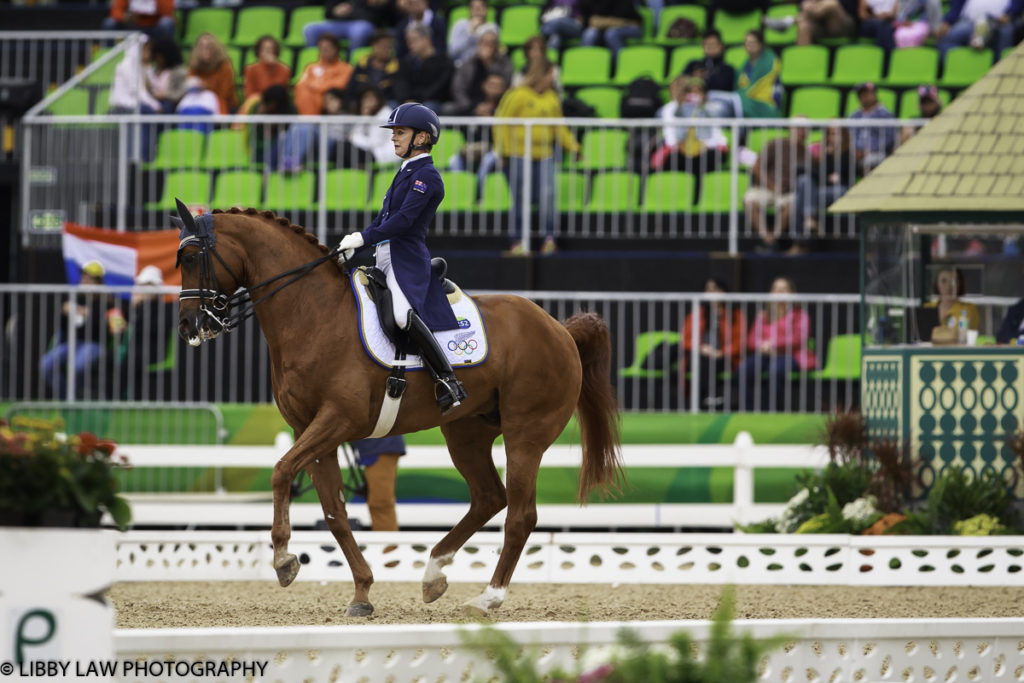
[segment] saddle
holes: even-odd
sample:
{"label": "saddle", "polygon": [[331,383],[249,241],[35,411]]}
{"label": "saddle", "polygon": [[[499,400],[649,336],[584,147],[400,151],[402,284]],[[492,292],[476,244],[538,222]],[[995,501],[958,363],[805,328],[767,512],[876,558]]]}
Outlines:
{"label": "saddle", "polygon": [[[388,288],[384,272],[375,266],[369,266],[364,269],[368,282],[367,290],[371,300],[375,303],[381,327],[385,335],[395,346],[397,350],[406,355],[417,355],[420,351],[418,347],[412,343],[405,331],[400,327],[394,317],[392,302],[392,294]],[[456,289],[454,283],[446,278],[447,264],[442,257],[431,258],[430,264],[432,273],[440,280],[443,290],[446,295],[454,293]]]}

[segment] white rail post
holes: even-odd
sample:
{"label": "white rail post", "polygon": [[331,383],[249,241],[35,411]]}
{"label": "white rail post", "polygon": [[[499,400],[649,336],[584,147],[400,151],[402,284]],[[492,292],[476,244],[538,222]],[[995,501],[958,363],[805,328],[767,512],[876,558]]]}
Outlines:
{"label": "white rail post", "polygon": [[754,443],[750,432],[742,431],[736,435],[733,445],[736,450],[736,464],[734,470],[733,500],[734,516],[734,522],[745,524],[749,522],[748,518],[753,505],[753,481],[751,456]]}

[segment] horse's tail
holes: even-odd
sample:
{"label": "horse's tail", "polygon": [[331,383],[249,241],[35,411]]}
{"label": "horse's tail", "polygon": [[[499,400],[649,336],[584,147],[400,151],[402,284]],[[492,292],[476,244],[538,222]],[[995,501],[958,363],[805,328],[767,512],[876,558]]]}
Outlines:
{"label": "horse's tail", "polygon": [[619,429],[619,411],[610,378],[611,343],[607,325],[601,317],[592,313],[577,313],[563,323],[576,344],[582,364],[582,386],[576,409],[581,432],[582,460],[578,498],[584,504],[591,490],[597,487],[603,496],[620,491],[624,475],[622,470]]}

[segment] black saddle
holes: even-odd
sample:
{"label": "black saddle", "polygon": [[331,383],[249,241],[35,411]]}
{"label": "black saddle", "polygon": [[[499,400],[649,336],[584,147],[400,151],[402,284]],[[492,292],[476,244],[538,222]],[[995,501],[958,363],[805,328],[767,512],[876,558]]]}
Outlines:
{"label": "black saddle", "polygon": [[[412,343],[405,331],[399,327],[394,317],[392,302],[392,294],[388,288],[384,272],[375,266],[369,266],[364,269],[368,282],[368,292],[370,297],[375,303],[380,324],[384,333],[400,352],[407,355],[415,355],[419,353],[418,347]],[[442,288],[446,295],[455,292],[455,284],[446,278],[447,264],[442,257],[431,258],[431,269],[433,273],[441,282]]]}

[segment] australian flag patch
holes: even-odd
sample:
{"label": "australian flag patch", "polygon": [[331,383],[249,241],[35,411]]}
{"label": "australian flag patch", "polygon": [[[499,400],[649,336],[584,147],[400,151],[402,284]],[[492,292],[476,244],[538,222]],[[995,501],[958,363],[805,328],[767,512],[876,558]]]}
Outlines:
{"label": "australian flag patch", "polygon": [[426,193],[427,187],[426,183],[421,180],[415,180],[413,183],[412,189],[421,193]]}

